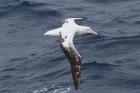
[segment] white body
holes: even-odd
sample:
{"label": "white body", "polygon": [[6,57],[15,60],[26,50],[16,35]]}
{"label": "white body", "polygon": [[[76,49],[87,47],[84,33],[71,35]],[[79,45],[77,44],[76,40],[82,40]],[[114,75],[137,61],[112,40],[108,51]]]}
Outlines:
{"label": "white body", "polygon": [[52,30],[48,31],[45,33],[44,34],[44,35],[55,36],[60,36],[60,32],[62,36],[62,37],[64,40],[64,42],[63,42],[66,47],[69,47],[70,46],[74,48],[75,50],[73,43],[73,38],[75,34],[78,35],[86,34],[89,33],[97,35],[97,33],[90,28],[90,27],[78,25],[75,23],[75,20],[79,19],[83,19],[81,18],[69,18],[64,20],[64,25],[63,23],[62,27]]}
{"label": "white body", "polygon": [[44,35],[55,36],[60,36],[60,31],[62,34],[63,37],[63,34],[68,34],[66,35],[70,34],[83,35],[81,34],[91,33],[97,35],[97,33],[90,28],[91,27],[77,25],[74,20],[79,19],[83,19],[81,18],[68,18],[70,19],[65,19],[65,21],[63,25],[62,26],[62,27],[52,30],[48,31],[45,33],[44,34]]}

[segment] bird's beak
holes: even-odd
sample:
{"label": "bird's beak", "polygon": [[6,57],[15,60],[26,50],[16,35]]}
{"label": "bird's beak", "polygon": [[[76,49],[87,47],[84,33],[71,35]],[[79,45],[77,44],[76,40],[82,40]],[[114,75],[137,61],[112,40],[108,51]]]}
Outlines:
{"label": "bird's beak", "polygon": [[93,30],[91,30],[91,33],[95,35],[98,35],[98,33]]}
{"label": "bird's beak", "polygon": [[94,31],[92,31],[93,34],[98,35],[98,33]]}

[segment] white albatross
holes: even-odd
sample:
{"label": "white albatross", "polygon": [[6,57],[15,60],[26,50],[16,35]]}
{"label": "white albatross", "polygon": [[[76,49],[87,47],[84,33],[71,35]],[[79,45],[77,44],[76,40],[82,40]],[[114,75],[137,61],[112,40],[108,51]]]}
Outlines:
{"label": "white albatross", "polygon": [[98,34],[89,27],[85,26],[82,26],[75,23],[75,20],[81,19],[83,18],[69,18],[64,20],[64,24],[59,28],[52,30],[48,31],[45,33],[43,34],[45,35],[54,36],[58,36],[59,38],[59,40],[60,46],[64,53],[68,59],[68,60],[71,65],[72,76],[73,78],[75,89],[77,90],[80,83],[80,78],[81,70],[80,72],[81,64],[81,57],[75,48],[73,44],[73,37],[76,35],[80,35],[90,33],[96,35]]}

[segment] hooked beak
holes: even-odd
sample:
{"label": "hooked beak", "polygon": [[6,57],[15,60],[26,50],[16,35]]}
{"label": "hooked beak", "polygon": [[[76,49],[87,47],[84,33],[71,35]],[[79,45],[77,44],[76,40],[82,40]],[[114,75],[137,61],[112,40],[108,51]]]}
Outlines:
{"label": "hooked beak", "polygon": [[91,33],[95,35],[98,35],[98,33],[93,30],[91,30]]}

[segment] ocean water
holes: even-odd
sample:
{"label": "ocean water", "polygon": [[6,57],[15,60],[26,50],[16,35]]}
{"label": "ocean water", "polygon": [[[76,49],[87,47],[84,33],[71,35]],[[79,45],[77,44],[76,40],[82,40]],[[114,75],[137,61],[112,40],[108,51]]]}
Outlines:
{"label": "ocean water", "polygon": [[[0,93],[140,93],[140,0],[1,0],[0,3]],[[74,43],[77,49],[82,57],[82,68],[81,83],[79,89],[76,91],[74,88],[71,73],[71,69],[69,64],[66,58],[60,48],[58,42],[58,38],[46,36],[43,36],[43,33],[47,31],[58,27],[62,25],[62,20],[71,17],[80,17],[85,18],[79,22],[82,25],[86,25],[96,30],[100,34],[97,36],[89,35],[85,35],[79,36],[74,39]]]}

